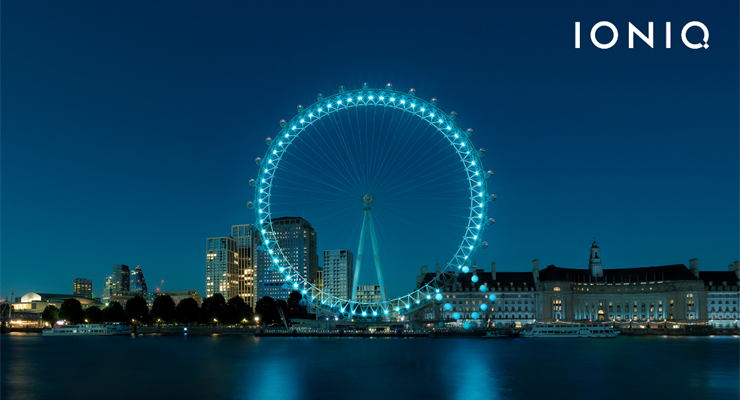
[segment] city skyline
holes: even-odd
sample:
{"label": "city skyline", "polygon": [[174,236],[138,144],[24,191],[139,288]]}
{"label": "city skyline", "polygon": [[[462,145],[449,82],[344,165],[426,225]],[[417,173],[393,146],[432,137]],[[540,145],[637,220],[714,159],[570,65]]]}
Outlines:
{"label": "city skyline", "polygon": [[[358,12],[349,5],[321,15],[299,8],[287,14],[288,27],[273,31],[257,15],[282,13],[276,9],[219,5],[205,8],[192,4],[174,6],[183,19],[171,18],[171,6],[152,5],[147,17],[126,6],[57,4],[36,8],[21,4],[4,5],[3,35],[2,258],[0,297],[31,292],[66,293],[73,278],[93,279],[93,292],[98,298],[114,263],[142,267],[151,283],[165,279],[170,290],[196,290],[205,296],[203,238],[228,236],[230,226],[254,223],[254,211],[245,207],[254,197],[247,180],[256,178],[255,157],[264,157],[264,139],[279,132],[278,120],[293,118],[297,104],[311,105],[318,93],[334,93],[340,85],[383,87],[388,81],[403,92],[415,87],[420,98],[436,97],[445,111],[458,110],[461,125],[475,129],[474,143],[489,150],[483,164],[496,173],[488,183],[499,198],[488,213],[497,223],[486,231],[489,248],[476,253],[475,261],[484,267],[495,261],[503,271],[530,271],[532,258],[567,269],[588,266],[587,246],[595,235],[603,250],[604,269],[676,264],[698,257],[704,271],[721,271],[740,258],[739,212],[737,59],[736,4],[697,10],[693,3],[679,2],[667,7],[651,5],[615,15],[589,4],[542,5],[541,14],[523,14],[522,5],[482,5],[450,10],[449,16],[418,9],[418,17],[436,27],[433,47],[449,57],[438,57],[399,38],[421,36],[422,22],[402,23],[393,34],[358,31],[349,37],[336,37],[334,45],[314,44],[312,38],[333,36],[330,21]],[[627,49],[627,21],[642,29],[650,22],[674,21],[674,48],[648,47],[638,40],[634,49]],[[689,21],[702,20],[711,30],[709,50],[691,50],[680,44],[680,26]],[[587,29],[605,18],[620,28],[616,47],[601,51],[587,42]],[[42,228],[58,233],[41,254],[35,251],[35,237]],[[317,229],[317,251],[339,248],[356,249],[356,242],[338,246]],[[414,248],[421,256],[412,271],[449,260],[423,257],[434,249]],[[573,47],[573,22],[582,21],[583,48]],[[284,64],[284,56],[299,47],[303,65]],[[364,49],[350,58],[337,54],[336,48]],[[266,30],[273,34],[267,44],[253,40]],[[193,31],[183,21],[200,20],[203,28]],[[656,28],[656,42],[661,43],[661,28]],[[303,20],[301,10],[315,18]]]}

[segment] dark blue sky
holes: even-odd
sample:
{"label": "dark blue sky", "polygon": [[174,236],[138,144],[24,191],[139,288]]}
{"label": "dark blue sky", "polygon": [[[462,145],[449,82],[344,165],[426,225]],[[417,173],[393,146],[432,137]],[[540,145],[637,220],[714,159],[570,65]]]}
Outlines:
{"label": "dark blue sky", "polygon": [[[265,152],[264,137],[276,134],[280,118],[291,119],[298,104],[312,104],[318,92],[334,93],[339,85],[357,89],[364,81],[377,88],[391,81],[399,91],[414,87],[421,98],[438,97],[441,109],[458,111],[461,126],[475,128],[474,144],[489,150],[483,164],[497,173],[488,185],[499,196],[490,213],[498,222],[485,235],[491,246],[475,255],[480,266],[496,260],[499,270],[528,271],[535,257],[541,264],[585,269],[593,235],[600,242],[606,269],[683,263],[697,256],[702,270],[723,270],[739,257],[738,3],[730,1],[588,2],[363,2],[240,3],[89,1],[83,2],[4,2],[2,7],[1,268],[0,297],[31,292],[70,292],[73,277],[92,278],[96,296],[115,263],[141,266],[152,288],[163,278],[166,290],[204,289],[205,237],[228,235],[231,224],[255,221],[245,204],[253,194],[246,182],[258,172],[253,160]],[[691,20],[702,21],[710,31],[709,50],[690,50],[681,43],[681,27]],[[604,19],[619,28],[619,42],[609,50],[596,49],[589,40],[590,27]],[[628,21],[645,32],[648,20],[655,23],[655,49],[639,40],[628,50]],[[574,21],[581,21],[581,49],[574,49]],[[665,49],[665,21],[672,21],[672,49]],[[701,30],[692,27],[688,39],[701,42]],[[602,27],[597,38],[608,43],[611,35]],[[423,260],[427,265],[448,260]]]}

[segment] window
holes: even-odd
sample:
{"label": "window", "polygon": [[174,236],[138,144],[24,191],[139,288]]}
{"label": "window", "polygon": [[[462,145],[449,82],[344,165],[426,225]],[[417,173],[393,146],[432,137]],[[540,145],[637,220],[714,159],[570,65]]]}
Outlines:
{"label": "window", "polygon": [[556,287],[553,288],[553,291],[561,291],[561,288],[556,286]]}

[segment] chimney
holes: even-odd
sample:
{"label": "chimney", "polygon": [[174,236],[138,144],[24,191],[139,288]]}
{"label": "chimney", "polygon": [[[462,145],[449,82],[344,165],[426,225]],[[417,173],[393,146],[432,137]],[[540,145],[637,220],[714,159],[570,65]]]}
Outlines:
{"label": "chimney", "polygon": [[426,265],[425,265],[421,267],[420,274],[416,279],[416,287],[417,289],[421,287],[421,285],[425,278],[427,273],[427,269],[428,269]]}
{"label": "chimney", "polygon": [[740,261],[735,261],[733,265],[734,269],[734,271],[738,279],[740,280]]}
{"label": "chimney", "polygon": [[440,266],[439,263],[437,263],[435,264],[436,272],[436,276],[439,277],[441,272],[440,270]]}
{"label": "chimney", "polygon": [[492,261],[491,266],[492,272],[491,270],[492,280],[496,281],[496,263]]}
{"label": "chimney", "polygon": [[690,271],[697,277],[695,278],[699,278],[700,273],[699,275],[698,259],[696,258],[689,260]]}
{"label": "chimney", "polygon": [[474,274],[476,272],[477,268],[477,263],[473,263],[471,270]]}
{"label": "chimney", "polygon": [[423,265],[420,272],[422,276],[425,276],[428,272],[428,267],[425,265]]}
{"label": "chimney", "polygon": [[536,284],[540,283],[539,282],[539,275],[538,260],[536,259],[532,261],[532,270],[534,282]]}

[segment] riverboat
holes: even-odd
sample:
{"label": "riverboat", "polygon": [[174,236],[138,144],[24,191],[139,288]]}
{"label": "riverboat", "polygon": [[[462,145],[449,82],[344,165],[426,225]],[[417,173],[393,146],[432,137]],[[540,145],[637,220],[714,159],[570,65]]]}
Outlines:
{"label": "riverboat", "polygon": [[85,324],[81,325],[64,325],[42,330],[42,335],[47,336],[103,336],[128,335],[132,333],[132,330],[123,325],[97,324]]}
{"label": "riverboat", "polygon": [[529,338],[615,338],[621,333],[613,330],[610,326],[598,324],[576,324],[554,323],[552,324],[537,324],[529,326],[525,331],[521,332],[520,337]]}

